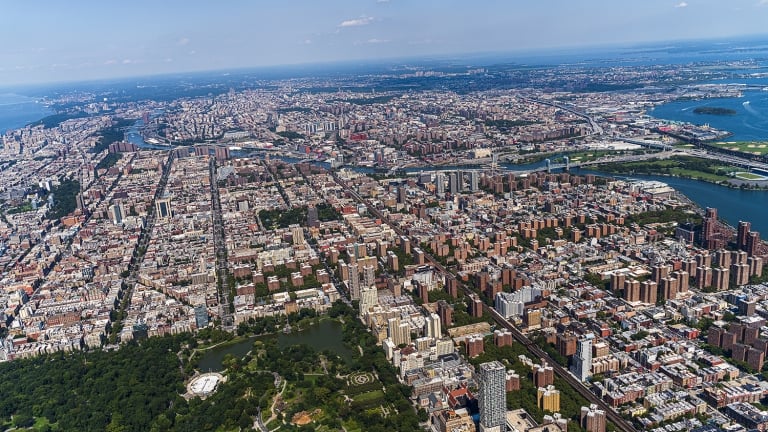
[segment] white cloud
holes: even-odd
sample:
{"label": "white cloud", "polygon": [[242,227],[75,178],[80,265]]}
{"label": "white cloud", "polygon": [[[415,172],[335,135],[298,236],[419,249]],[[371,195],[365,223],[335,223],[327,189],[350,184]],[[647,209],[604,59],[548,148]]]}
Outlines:
{"label": "white cloud", "polygon": [[683,1],[674,6],[676,8],[684,8],[688,6],[688,3],[684,1]]}
{"label": "white cloud", "polygon": [[760,0],[757,4],[757,6],[768,6],[768,0]]}
{"label": "white cloud", "polygon": [[389,42],[389,40],[383,39],[374,38],[366,40],[366,43],[373,44],[378,44],[385,43]]}
{"label": "white cloud", "polygon": [[341,22],[337,27],[347,27],[364,26],[369,24],[373,21],[373,17],[362,16],[362,17],[356,19],[346,20]]}
{"label": "white cloud", "polygon": [[391,1],[389,0],[376,0],[376,3],[388,3]]}
{"label": "white cloud", "polygon": [[183,37],[177,41],[177,44],[181,46],[185,46],[189,44],[190,43],[190,39],[185,37]]}
{"label": "white cloud", "polygon": [[124,59],[122,62],[122,64],[130,64],[134,62],[130,59]]}
{"label": "white cloud", "polygon": [[314,42],[310,39],[306,39],[302,42],[306,45],[312,44]]}
{"label": "white cloud", "polygon": [[117,60],[113,59],[109,59],[104,62],[105,65],[113,65],[118,63]]}

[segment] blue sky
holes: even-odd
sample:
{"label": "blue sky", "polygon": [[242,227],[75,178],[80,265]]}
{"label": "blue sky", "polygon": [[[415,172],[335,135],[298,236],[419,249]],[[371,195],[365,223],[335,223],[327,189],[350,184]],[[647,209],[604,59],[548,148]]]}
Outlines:
{"label": "blue sky", "polygon": [[220,1],[178,0],[99,1],[93,0],[27,0],[2,2],[0,6],[0,85],[29,83],[67,81],[179,72],[304,63],[481,52],[506,52],[687,39],[717,38],[768,33],[768,0],[356,0],[224,0]]}

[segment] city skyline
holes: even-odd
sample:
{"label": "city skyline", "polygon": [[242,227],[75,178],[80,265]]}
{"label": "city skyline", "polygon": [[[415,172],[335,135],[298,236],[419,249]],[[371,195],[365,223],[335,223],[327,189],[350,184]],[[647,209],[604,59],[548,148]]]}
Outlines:
{"label": "city skyline", "polygon": [[5,42],[0,52],[0,82],[10,85],[92,80],[159,74],[301,64],[490,53],[536,53],[540,50],[572,51],[586,47],[629,45],[656,42],[727,38],[764,34],[763,24],[768,16],[768,0],[742,0],[724,3],[712,0],[628,2],[591,1],[577,4],[560,0],[527,4],[488,1],[481,5],[455,1],[450,2],[386,0],[346,1],[318,4],[304,0],[287,5],[236,1],[214,7],[201,2],[165,2],[158,4],[141,1],[128,4],[60,4],[53,2],[10,4],[3,11],[8,23],[25,23],[0,28],[0,37]]}

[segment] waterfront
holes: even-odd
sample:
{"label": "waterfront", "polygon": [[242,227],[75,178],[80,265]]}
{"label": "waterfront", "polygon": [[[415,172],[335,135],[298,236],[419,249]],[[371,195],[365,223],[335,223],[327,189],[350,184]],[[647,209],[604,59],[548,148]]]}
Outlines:
{"label": "waterfront", "polygon": [[751,222],[753,230],[759,231],[764,235],[768,235],[768,219],[762,216],[768,205],[768,190],[747,190],[731,188],[697,180],[674,177],[647,175],[620,176],[595,170],[578,170],[574,173],[592,173],[598,175],[617,178],[660,181],[669,185],[682,193],[702,208],[711,207],[717,208],[719,217],[734,227],[740,221],[747,221]]}
{"label": "waterfront", "polygon": [[316,324],[297,332],[287,333],[280,333],[276,335],[254,336],[230,345],[226,344],[206,350],[198,362],[198,369],[202,371],[218,371],[222,369],[222,360],[228,353],[238,357],[242,357],[252,350],[254,341],[277,337],[278,347],[283,348],[294,345],[306,345],[317,351],[329,350],[339,355],[343,358],[349,358],[351,351],[342,343],[342,325],[337,321],[325,319]]}

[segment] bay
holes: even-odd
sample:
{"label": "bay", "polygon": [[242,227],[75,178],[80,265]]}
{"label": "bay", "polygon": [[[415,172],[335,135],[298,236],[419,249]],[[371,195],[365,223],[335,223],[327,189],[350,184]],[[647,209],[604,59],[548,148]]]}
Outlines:
{"label": "bay", "polygon": [[49,115],[54,114],[54,111],[32,98],[14,93],[4,93],[0,95],[0,134],[4,134],[8,130],[20,128],[30,123],[41,119]]}
{"label": "bay", "polygon": [[[768,141],[768,91],[746,91],[741,98],[719,98],[696,100],[677,101],[661,105],[650,110],[648,114],[656,118],[700,125],[707,124],[715,128],[731,132],[732,136],[727,138],[726,141]],[[697,114],[694,109],[703,107],[713,107],[730,109],[737,112],[733,115]],[[765,87],[768,88],[768,82],[764,82]]]}

